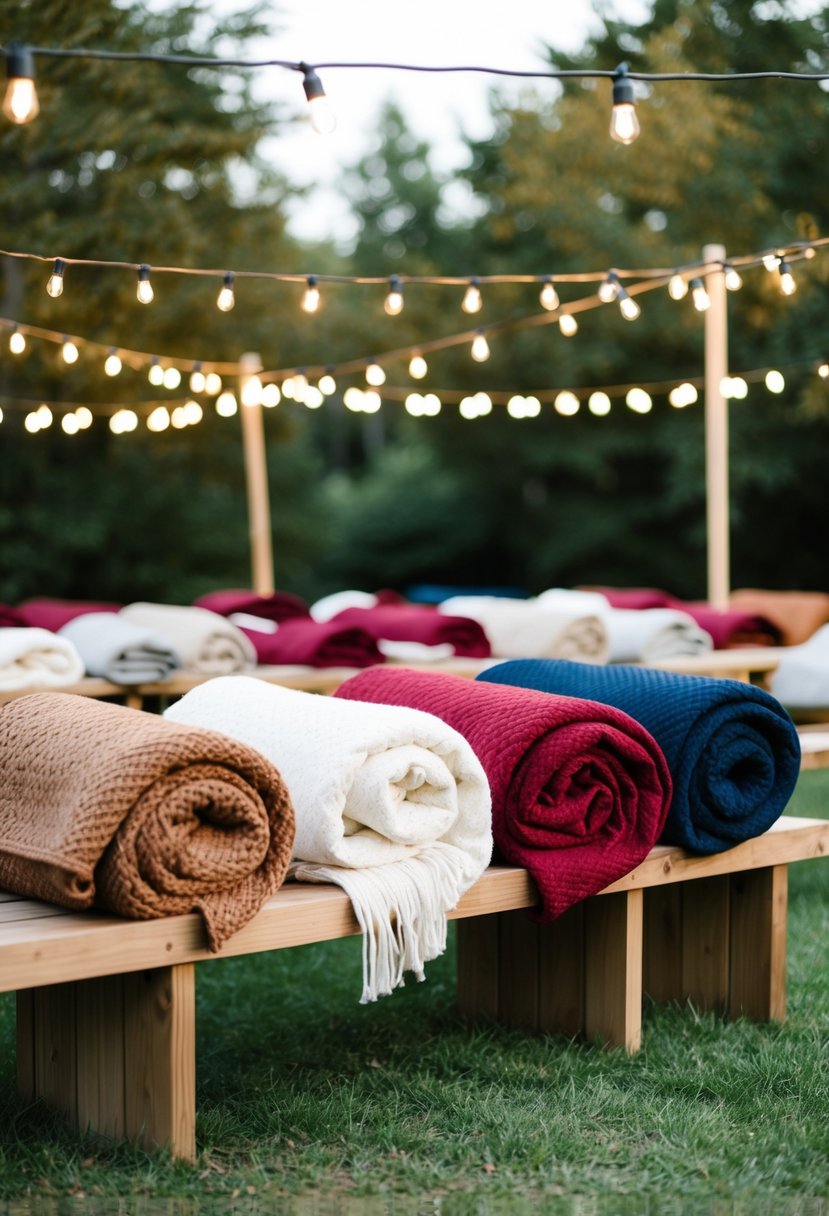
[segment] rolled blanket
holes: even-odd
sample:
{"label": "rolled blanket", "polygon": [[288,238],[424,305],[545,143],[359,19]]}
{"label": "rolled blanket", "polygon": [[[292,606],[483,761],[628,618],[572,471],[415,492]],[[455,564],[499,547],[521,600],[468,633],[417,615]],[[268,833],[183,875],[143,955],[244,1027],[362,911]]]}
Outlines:
{"label": "rolled blanket", "polygon": [[214,732],[176,725],[152,714],[86,698],[56,693],[35,693],[16,699],[0,709],[0,757],[4,774],[0,803],[0,887],[79,910],[95,905],[138,920],[200,911],[211,951],[248,921],[282,882],[289,862],[294,831],[293,811],[285,784],[276,769],[258,752]]}
{"label": "rolled blanket", "polygon": [[609,634],[610,662],[646,662],[663,660],[683,656],[710,653],[714,647],[712,638],[689,614],[673,609],[653,609],[635,610],[611,608],[601,616]]}
{"label": "rolled blanket", "polygon": [[69,686],[84,676],[84,663],[73,644],[44,629],[29,627],[0,628],[0,692],[39,687],[43,688]]}
{"label": "rolled blanket", "polygon": [[829,624],[823,626],[807,641],[798,646],[780,648],[778,667],[771,673],[770,680],[771,691],[783,704],[792,708],[822,709],[829,706]]}
{"label": "rolled blanket", "polygon": [[488,658],[491,653],[491,647],[483,627],[478,621],[459,615],[442,614],[429,607],[415,605],[379,604],[368,608],[353,607],[338,612],[332,619],[340,625],[353,625],[363,627],[378,640],[418,642],[430,646],[452,644],[455,655],[476,658]]}
{"label": "rolled blanket", "polygon": [[601,618],[594,612],[586,613],[579,609],[559,608],[535,599],[515,600],[498,597],[458,597],[442,602],[437,612],[472,618],[479,623],[488,638],[494,655],[506,658],[527,656],[577,658],[586,662],[607,663],[609,655],[607,631]]}
{"label": "rolled blanket", "polygon": [[777,699],[758,687],[734,680],[682,675],[650,669],[621,666],[602,668],[568,662],[523,660],[501,664],[479,675],[476,679],[569,696],[581,696],[625,711],[652,735],[665,755],[673,781],[673,797],[661,840],[702,853],[717,853],[764,831],[780,816],[793,790],[799,773],[800,751],[796,728]]}
{"label": "rolled blanket", "polygon": [[28,599],[17,606],[16,610],[26,625],[56,632],[64,625],[78,616],[93,612],[116,612],[122,607],[119,603],[44,598]]}
{"label": "rolled blanket", "polygon": [[182,668],[204,675],[213,676],[231,674],[248,669],[256,664],[256,652],[251,642],[237,627],[216,613],[200,607],[137,602],[121,608],[120,615],[126,620],[155,634],[166,641],[180,657]]}
{"label": "rolled blanket", "polygon": [[251,590],[237,589],[211,591],[194,601],[195,606],[201,607],[227,618],[237,613],[243,613],[279,623],[287,619],[307,617],[309,613],[308,604],[300,597],[287,592],[279,591],[266,595],[261,595]]}
{"label": "rolled blanket", "polygon": [[485,774],[465,739],[436,718],[409,710],[351,704],[242,677],[211,680],[188,693],[165,712],[168,719],[217,729],[258,749],[281,769],[296,808],[295,875],[300,880],[337,883],[348,893],[363,934],[363,1003],[387,994],[403,982],[403,972],[410,969],[422,980],[424,963],[446,949],[446,914],[487,866],[492,848],[490,798]]}
{"label": "rolled blanket", "polygon": [[580,699],[482,683],[447,674],[377,668],[352,677],[341,685],[333,697],[380,703],[385,706],[405,705],[435,714],[466,737],[481,762],[491,785],[494,843],[502,859],[526,868],[536,882],[542,903],[537,918],[546,921],[630,871],[645,857],[660,834],[670,798],[671,782],[662,753],[647,732],[624,713]]}
{"label": "rolled blanket", "polygon": [[715,649],[772,646],[779,645],[781,637],[780,630],[767,618],[757,614],[735,609],[720,611],[703,602],[690,601],[681,603],[681,610],[691,616],[701,628],[711,636]]}
{"label": "rolled blanket", "polygon": [[61,628],[58,635],[72,643],[80,655],[88,675],[102,677],[115,683],[130,685],[160,681],[166,678],[181,665],[178,655],[165,640],[125,619],[120,613],[89,613],[77,617]]}
{"label": "rolled blanket", "polygon": [[317,667],[346,667],[361,668],[385,661],[375,639],[364,629],[340,625],[336,622],[318,622],[309,617],[284,620],[272,629],[262,628],[274,623],[263,621],[254,626],[255,617],[234,614],[232,620],[253,644],[259,664],[270,665],[296,664]]}
{"label": "rolled blanket", "polygon": [[780,631],[782,644],[788,646],[800,645],[813,636],[822,625],[829,622],[829,594],[823,592],[791,591],[775,591],[751,589],[737,589],[730,594],[730,608],[761,615],[771,621]]}

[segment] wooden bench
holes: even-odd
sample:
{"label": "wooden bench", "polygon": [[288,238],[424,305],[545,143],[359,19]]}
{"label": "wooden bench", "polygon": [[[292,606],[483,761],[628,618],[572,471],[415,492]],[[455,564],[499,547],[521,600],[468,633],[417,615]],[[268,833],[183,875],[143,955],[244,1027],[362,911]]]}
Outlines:
{"label": "wooden bench", "polygon": [[[486,1017],[539,1032],[580,1035],[634,1052],[640,1047],[643,992],[659,1000],[690,1000],[699,1008],[758,1019],[782,1019],[785,1013],[787,864],[829,854],[829,821],[783,818],[766,834],[717,855],[700,857],[671,846],[656,846],[638,868],[547,926],[538,926],[525,913],[536,901],[533,883],[522,868],[491,866],[450,915],[458,921],[458,998],[461,1011],[470,1018]],[[196,914],[138,923],[99,913],[71,913],[52,905],[0,893],[0,991],[17,991],[17,1070],[19,1091],[26,1101],[39,1097],[67,1114],[75,1125],[154,1146],[167,1145],[178,1158],[195,1156],[195,964],[343,937],[359,932],[349,901],[341,888],[288,883],[215,955],[206,951],[201,920]]]}

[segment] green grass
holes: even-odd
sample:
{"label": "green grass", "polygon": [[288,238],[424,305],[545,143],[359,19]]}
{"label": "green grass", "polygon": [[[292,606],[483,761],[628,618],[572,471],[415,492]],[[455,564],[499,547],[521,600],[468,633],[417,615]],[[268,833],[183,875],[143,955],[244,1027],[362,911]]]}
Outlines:
{"label": "green grass", "polygon": [[[535,1039],[491,1025],[467,1030],[453,1011],[453,950],[428,966],[426,983],[412,984],[373,1006],[359,1007],[360,949],[355,939],[223,962],[199,968],[198,1162],[193,1167],[70,1132],[39,1104],[25,1109],[13,1096],[13,999],[0,997],[0,1199],[87,1197],[103,1204],[117,1196],[199,1199],[201,1206],[270,1203],[309,1195],[335,1204],[331,1211],[436,1212],[449,1216],[507,1211],[564,1213],[705,1211],[822,1214],[829,1208],[829,1037],[829,864],[818,861],[795,864],[791,871],[788,1020],[784,1026],[731,1022],[686,1007],[646,1008],[643,1050],[633,1058],[550,1037]],[[790,811],[829,817],[829,771],[803,775]]]}

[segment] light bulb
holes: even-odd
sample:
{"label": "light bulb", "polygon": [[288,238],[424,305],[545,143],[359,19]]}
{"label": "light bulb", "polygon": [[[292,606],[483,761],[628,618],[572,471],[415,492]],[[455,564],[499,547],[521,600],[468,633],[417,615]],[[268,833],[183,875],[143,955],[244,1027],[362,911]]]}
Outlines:
{"label": "light bulb", "polygon": [[563,313],[559,318],[559,328],[562,335],[566,337],[572,337],[578,332],[578,322],[573,314]]}
{"label": "light bulb", "polygon": [[64,259],[56,259],[54,263],[52,272],[47,283],[46,289],[48,294],[53,298],[57,298],[62,294],[64,287],[64,276],[66,265]]}
{"label": "light bulb", "polygon": [[208,372],[205,377],[205,382],[204,391],[211,396],[215,396],[221,392],[222,386],[222,381],[220,375],[214,372]]}
{"label": "light bulb", "polygon": [[110,377],[118,376],[122,369],[122,362],[119,356],[115,350],[111,350],[106,359],[104,365],[105,374]]}
{"label": "light bulb", "polygon": [[246,407],[256,406],[261,404],[263,388],[261,380],[257,374],[249,375],[244,378],[241,390],[241,404]]}
{"label": "light bulb", "polygon": [[612,139],[624,145],[629,145],[634,142],[641,132],[635,107],[633,85],[628,76],[627,63],[622,63],[617,67],[613,77],[611,118],[609,132]]}
{"label": "light bulb", "polygon": [[483,362],[489,359],[490,355],[490,349],[486,338],[483,332],[479,331],[473,339],[470,352],[473,359],[478,362]]}
{"label": "light bulb", "polygon": [[362,390],[356,386],[350,386],[346,390],[343,396],[343,404],[350,410],[354,412],[362,412],[363,408],[363,398],[364,394]]}
{"label": "light bulb", "polygon": [[765,269],[770,272],[777,270],[780,263],[780,257],[775,253],[763,255],[762,262]]}
{"label": "light bulb", "polygon": [[568,390],[565,390],[558,393],[553,402],[555,410],[560,414],[564,416],[573,416],[579,412],[580,404],[578,399],[574,393]]}
{"label": "light bulb", "polygon": [[411,393],[406,396],[404,403],[405,410],[412,416],[417,417],[422,416],[424,412],[423,404],[424,400],[423,396],[418,393]]}
{"label": "light bulb", "polygon": [[781,259],[779,266],[780,280],[780,290],[784,295],[791,296],[796,292],[797,286],[789,265],[786,261]]}
{"label": "light bulb", "polygon": [[785,380],[782,374],[776,370],[771,370],[766,373],[765,380],[766,388],[771,392],[777,394],[782,393],[785,388]]}
{"label": "light bulb", "polygon": [[315,276],[312,275],[307,277],[306,287],[301,306],[303,311],[310,314],[317,312],[320,304],[320,293]]}
{"label": "light bulb", "polygon": [[3,112],[10,121],[19,125],[27,123],[37,116],[40,108],[34,81],[35,72],[33,55],[29,49],[18,44],[10,44],[6,50],[6,58],[8,82],[3,104]]}
{"label": "light bulb", "polygon": [[482,296],[478,284],[477,278],[472,278],[469,282],[462,303],[462,308],[466,313],[471,314],[477,313],[482,308]]}
{"label": "light bulb", "polygon": [[226,272],[224,276],[222,289],[221,288],[216,301],[218,309],[223,312],[229,312],[235,307],[235,295],[233,286],[234,280],[234,276],[232,272]]}
{"label": "light bulb", "polygon": [[148,374],[149,383],[157,387],[163,385],[164,381],[164,370],[155,356],[151,362]]}
{"label": "light bulb", "polygon": [[698,393],[696,388],[690,383],[685,382],[674,387],[669,393],[668,399],[670,404],[676,408],[684,408],[695,403],[698,399]]}
{"label": "light bulb", "polygon": [[822,363],[818,368],[818,375],[823,379],[829,378],[829,363]]}
{"label": "light bulb", "polygon": [[48,405],[44,403],[39,406],[36,412],[42,430],[52,425],[53,415],[51,410]]}
{"label": "light bulb", "polygon": [[237,413],[237,403],[236,398],[232,392],[224,391],[217,397],[215,405],[216,413],[222,417],[231,417]]}
{"label": "light bulb", "polygon": [[188,400],[183,407],[188,425],[196,425],[203,419],[203,411],[201,405],[197,402],[193,400]]}
{"label": "light bulb", "polygon": [[588,410],[595,416],[605,416],[609,414],[611,410],[611,401],[608,395],[601,391],[596,391],[591,393],[588,399]]}
{"label": "light bulb", "polygon": [[181,374],[178,368],[171,366],[164,371],[163,378],[163,386],[169,390],[174,390],[179,387],[181,380]]}
{"label": "light bulb", "polygon": [[64,432],[69,435],[77,434],[80,428],[78,420],[74,413],[68,413],[63,415],[61,422],[61,427]]}
{"label": "light bulb", "polygon": [[411,377],[418,380],[424,378],[428,371],[428,366],[426,361],[421,354],[414,354],[410,360],[408,370]]}
{"label": "light bulb", "polygon": [[138,270],[137,275],[137,299],[144,304],[148,304],[152,302],[154,298],[154,292],[150,280],[150,267],[147,265],[141,265]]}
{"label": "light bulb", "polygon": [[727,290],[732,291],[738,291],[742,286],[743,282],[742,278],[736,269],[728,263],[724,263],[724,282]]}
{"label": "light bulb", "polygon": [[41,428],[39,419],[36,412],[28,412],[24,419],[24,426],[27,432],[33,434],[37,433]]}
{"label": "light bulb", "polygon": [[701,312],[706,311],[710,306],[711,301],[707,291],[701,278],[695,277],[690,281],[690,286],[694,307]]}
{"label": "light bulb", "polygon": [[319,379],[318,386],[321,392],[326,396],[332,395],[336,390],[336,380],[329,374],[325,374]]}
{"label": "light bulb", "polygon": [[362,394],[362,411],[371,414],[376,413],[381,409],[382,401],[380,394],[373,389],[369,389]]}
{"label": "light bulb", "polygon": [[184,429],[189,423],[186,408],[182,404],[174,408],[170,417],[171,425],[176,429]]}
{"label": "light bulb", "polygon": [[263,387],[261,402],[262,406],[268,408],[272,408],[278,405],[281,400],[281,393],[278,385],[274,382],[270,382]]}
{"label": "light bulb", "polygon": [[672,299],[678,301],[684,298],[688,292],[688,284],[685,278],[676,272],[671,278],[669,282],[668,289],[669,294]]}
{"label": "light bulb", "polygon": [[25,337],[19,330],[15,329],[10,336],[9,341],[9,349],[12,354],[19,355],[23,353],[26,349],[26,341]]}
{"label": "light bulb", "polygon": [[623,317],[628,320],[636,320],[641,314],[641,309],[637,301],[632,297],[622,288],[619,293],[619,305],[620,311]]}
{"label": "light bulb", "polygon": [[87,429],[92,425],[93,419],[92,413],[87,406],[78,406],[74,412],[76,418],[81,429]]}
{"label": "light bulb", "polygon": [[649,394],[641,388],[637,387],[632,387],[626,395],[626,403],[630,409],[637,413],[644,414],[649,412],[652,408],[652,400]]}
{"label": "light bulb", "polygon": [[618,278],[615,272],[611,271],[600,285],[598,289],[598,297],[604,303],[609,303],[615,300],[620,291],[620,286]]}
{"label": "light bulb", "polygon": [[324,396],[320,390],[315,386],[310,385],[306,388],[303,399],[303,402],[307,409],[316,409],[321,407],[324,401]]}
{"label": "light bulb", "polygon": [[64,362],[71,365],[78,361],[79,351],[75,343],[68,339],[65,339],[62,345],[62,355]]}
{"label": "light bulb", "polygon": [[318,75],[311,67],[305,64],[299,64],[303,74],[303,86],[309,106],[309,113],[312,128],[320,135],[327,135],[332,133],[336,126],[336,118]]}
{"label": "light bulb", "polygon": [[401,283],[397,275],[392,275],[389,280],[389,289],[384,302],[384,309],[388,316],[397,316],[402,312],[404,305],[404,301]]}
{"label": "light bulb", "polygon": [[552,278],[545,278],[539,297],[539,300],[543,308],[548,311],[553,311],[559,307],[560,300]]}
{"label": "light bulb", "polygon": [[170,416],[168,410],[163,406],[159,406],[152,410],[147,418],[147,428],[153,432],[160,432],[166,429],[170,426]]}
{"label": "light bulb", "polygon": [[189,387],[191,392],[196,393],[201,393],[205,391],[206,383],[206,379],[204,374],[201,370],[200,365],[196,364],[191,373],[189,379]]}
{"label": "light bulb", "polygon": [[365,374],[366,382],[373,387],[377,387],[383,384],[387,378],[384,370],[379,364],[372,362],[366,368]]}

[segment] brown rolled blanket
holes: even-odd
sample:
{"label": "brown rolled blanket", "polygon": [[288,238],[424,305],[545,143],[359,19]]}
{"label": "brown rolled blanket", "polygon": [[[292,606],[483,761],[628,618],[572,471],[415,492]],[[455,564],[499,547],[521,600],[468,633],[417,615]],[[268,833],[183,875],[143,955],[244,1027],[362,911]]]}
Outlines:
{"label": "brown rolled blanket", "polygon": [[0,709],[0,887],[78,910],[97,905],[129,918],[148,919],[199,910],[204,920],[210,949],[215,950],[254,915],[283,881],[291,855],[295,829],[293,806],[279,771],[257,751],[218,732],[179,724],[146,712],[63,693],[44,692],[19,697]]}

